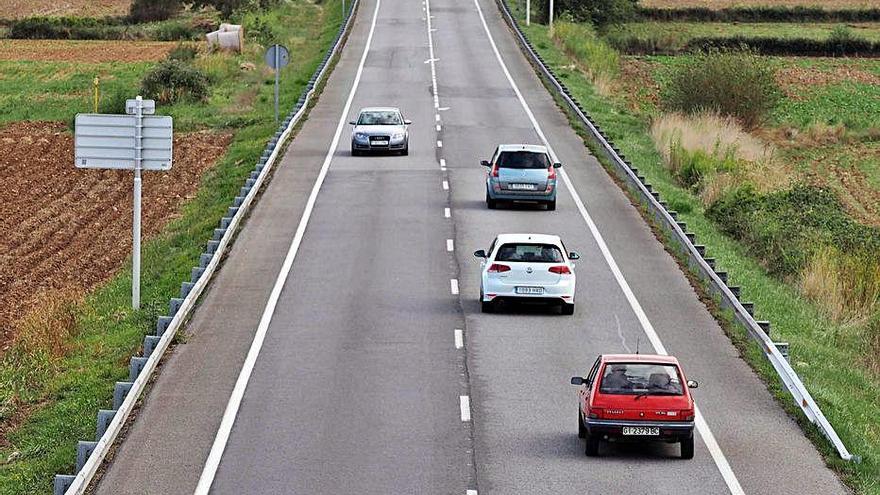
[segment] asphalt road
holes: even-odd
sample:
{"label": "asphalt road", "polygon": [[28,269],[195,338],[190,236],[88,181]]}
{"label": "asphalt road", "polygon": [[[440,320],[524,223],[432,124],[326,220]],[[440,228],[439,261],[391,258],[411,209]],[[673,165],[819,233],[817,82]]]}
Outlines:
{"label": "asphalt road", "polygon": [[[320,100],[290,148],[188,328],[189,337],[168,360],[97,490],[99,494],[192,493],[208,472],[213,493],[359,493],[541,493],[688,494],[740,493],[826,494],[847,493],[813,447],[742,360],[638,214],[576,136],[515,45],[492,0],[380,0],[364,0],[346,49]],[[701,381],[695,396],[718,447],[711,453],[701,435],[693,461],[679,460],[677,445],[617,446],[603,449],[601,458],[586,458],[576,434],[576,396],[568,377],[585,374],[597,353],[652,349],[636,310],[640,308],[668,352],[680,358],[690,378]],[[479,265],[470,255],[502,232],[556,233],[580,255],[576,315],[569,317],[527,307],[488,316],[478,313]],[[554,213],[528,207],[488,211],[484,202],[484,170],[478,164],[501,142],[542,143],[536,123],[568,172]],[[409,156],[350,157],[346,125],[337,143],[333,135],[361,106],[396,105],[413,121]],[[240,401],[229,401],[255,335],[264,337]],[[297,252],[276,302],[271,294],[293,241]],[[228,436],[217,440],[224,412],[230,418]],[[313,206],[306,201],[318,178],[324,178]],[[310,216],[303,236],[295,235],[304,212]],[[265,334],[258,330],[269,300],[276,303],[266,315]],[[429,39],[426,6],[434,29]],[[208,459],[213,449],[220,466]]]}

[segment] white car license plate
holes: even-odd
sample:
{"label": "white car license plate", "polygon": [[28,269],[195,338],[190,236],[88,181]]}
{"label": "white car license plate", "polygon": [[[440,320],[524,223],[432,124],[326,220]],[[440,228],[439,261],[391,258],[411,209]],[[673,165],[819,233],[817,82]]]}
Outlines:
{"label": "white car license plate", "polygon": [[511,189],[518,190],[535,190],[536,188],[535,184],[514,183],[510,183],[508,187]]}
{"label": "white car license plate", "polygon": [[518,294],[529,294],[536,295],[534,294],[540,295],[544,293],[544,289],[541,287],[516,287],[514,291]]}
{"label": "white car license plate", "polygon": [[371,144],[375,145],[379,145],[386,146],[389,144],[389,141],[385,140],[376,140],[371,142]]}
{"label": "white car license plate", "polygon": [[659,436],[659,427],[622,427],[622,434],[625,436]]}

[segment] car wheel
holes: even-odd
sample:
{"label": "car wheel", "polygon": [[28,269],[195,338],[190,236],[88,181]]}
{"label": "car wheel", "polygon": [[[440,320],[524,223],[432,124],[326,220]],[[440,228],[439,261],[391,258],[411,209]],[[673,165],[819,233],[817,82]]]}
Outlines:
{"label": "car wheel", "polygon": [[680,443],[681,455],[681,459],[693,459],[694,455],[694,437],[693,435],[685,439],[682,439]]}
{"label": "car wheel", "polygon": [[495,309],[494,301],[482,301],[481,299],[481,312],[484,313],[494,313]]}
{"label": "car wheel", "polygon": [[546,203],[546,207],[548,211],[555,211],[556,209],[556,201],[555,199],[551,201],[549,201]]}
{"label": "car wheel", "polygon": [[351,155],[354,156],[359,156],[361,152],[354,148],[352,148],[351,151]]}
{"label": "car wheel", "polygon": [[578,414],[578,437],[581,438],[586,438],[587,436],[587,432],[583,422],[583,418],[581,413],[579,409]]}
{"label": "car wheel", "polygon": [[488,209],[496,209],[497,207],[497,200],[492,199],[487,192],[486,197],[486,201]]}
{"label": "car wheel", "polygon": [[571,304],[563,302],[561,306],[560,307],[560,314],[565,315],[573,315],[574,313],[575,306],[573,303]]}
{"label": "car wheel", "polygon": [[408,141],[406,145],[404,148],[401,152],[402,157],[403,156],[407,156],[409,155],[408,146]]}
{"label": "car wheel", "polygon": [[599,452],[599,444],[600,440],[597,436],[586,434],[586,440],[585,455],[591,457],[598,456]]}

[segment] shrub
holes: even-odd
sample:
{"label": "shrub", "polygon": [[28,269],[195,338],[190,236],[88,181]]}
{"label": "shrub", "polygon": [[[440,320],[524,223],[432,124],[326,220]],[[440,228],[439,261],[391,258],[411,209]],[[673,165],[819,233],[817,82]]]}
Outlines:
{"label": "shrub", "polygon": [[251,20],[245,23],[245,33],[247,33],[247,37],[264,46],[268,46],[274,43],[279,39],[273,27],[271,22],[262,16],[256,16]]}
{"label": "shrub", "polygon": [[[635,20],[637,0],[554,0],[554,16],[558,18],[569,16],[574,22],[590,22],[599,27],[631,21]],[[537,22],[548,23],[549,0],[535,0],[532,4],[533,19]]]}
{"label": "shrub", "polygon": [[157,102],[166,104],[184,101],[202,101],[207,98],[209,87],[208,79],[204,72],[185,63],[175,60],[166,60],[154,67],[145,77],[142,82],[142,93],[145,98],[155,99]]}
{"label": "shrub", "polygon": [[732,37],[699,37],[689,40],[680,51],[694,52],[718,50],[738,50],[747,49],[765,55],[796,56],[835,56],[856,55],[867,56],[880,54],[880,43],[857,37],[846,39],[839,39],[835,41],[830,39],[822,40],[802,38],[787,38],[734,36]]}
{"label": "shrub", "polygon": [[663,21],[724,22],[859,22],[880,21],[880,8],[858,9],[844,9],[836,10],[819,7],[798,6],[794,7],[778,6],[752,6],[715,9],[705,7],[669,8],[638,8],[637,15],[642,18]]}
{"label": "shrub", "polygon": [[865,323],[880,309],[880,260],[864,252],[843,252],[833,247],[824,246],[817,249],[801,272],[800,287],[805,296],[817,303],[824,313],[836,322],[849,323]]}
{"label": "shrub", "polygon": [[748,128],[753,128],[766,119],[781,98],[781,92],[774,76],[774,70],[765,59],[750,51],[732,51],[710,50],[696,55],[683,64],[672,69],[671,77],[663,92],[663,100],[667,109],[690,114],[708,111],[735,118]]}
{"label": "shrub", "polygon": [[133,0],[130,9],[129,17],[132,22],[141,22],[160,21],[168,19],[177,14],[181,8],[181,4],[180,0]]}
{"label": "shrub", "polygon": [[152,29],[150,38],[160,41],[171,41],[194,40],[201,36],[203,33],[192,25],[183,21],[167,21],[155,25]]}
{"label": "shrub", "polygon": [[102,19],[70,17],[31,17],[14,21],[10,24],[7,36],[14,39],[114,39],[119,38],[124,29],[120,20],[112,18]]}
{"label": "shrub", "polygon": [[198,53],[198,49],[196,45],[190,44],[185,44],[181,43],[171,50],[167,56],[167,59],[171,60],[175,60],[183,62],[189,62],[195,59]]}
{"label": "shrub", "polygon": [[880,228],[866,226],[855,221],[846,213],[840,201],[832,191],[807,184],[798,184],[788,190],[761,195],[748,185],[730,191],[706,210],[707,216],[716,223],[723,232],[744,243],[771,273],[782,276],[794,276],[800,274],[815,251],[816,246],[830,246],[845,253],[862,253],[875,257],[880,250]]}

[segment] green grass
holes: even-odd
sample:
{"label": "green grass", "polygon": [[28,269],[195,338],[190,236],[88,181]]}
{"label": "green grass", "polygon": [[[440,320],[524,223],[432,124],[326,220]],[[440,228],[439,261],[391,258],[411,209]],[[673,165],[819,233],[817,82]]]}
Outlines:
{"label": "green grass", "polygon": [[[587,108],[591,116],[608,134],[666,201],[680,211],[680,217],[696,235],[699,242],[708,246],[709,255],[718,259],[718,265],[729,272],[732,285],[743,286],[743,300],[755,301],[757,318],[772,321],[774,339],[790,342],[792,364],[848,447],[865,459],[861,465],[843,463],[812,427],[805,426],[829,464],[839,472],[844,480],[862,494],[880,495],[880,419],[876,416],[880,406],[880,382],[860,364],[864,350],[861,338],[825,318],[792,287],[769,276],[741,245],[725,236],[704,216],[702,204],[694,195],[678,186],[662,164],[662,160],[647,132],[649,127],[646,119],[630,112],[624,98],[601,97],[582,73],[572,68],[572,60],[556,47],[543,26],[533,24],[526,32],[541,54],[567,84],[575,98]],[[732,338],[741,343],[746,358],[766,381],[786,409],[795,413],[790,396],[780,388],[777,377],[759,351],[743,337],[741,329],[729,328]],[[795,414],[802,423],[806,420]]]}
{"label": "green grass", "polygon": [[[128,358],[139,349],[143,336],[154,330],[157,316],[167,312],[168,299],[177,295],[181,282],[189,279],[191,266],[196,265],[206,242],[276,128],[272,118],[272,88],[262,76],[251,82],[258,90],[250,105],[242,105],[246,110],[234,109],[237,96],[249,91],[247,76],[212,97],[210,104],[175,106],[172,113],[189,127],[232,127],[235,131],[234,139],[225,156],[205,177],[196,197],[184,207],[180,217],[167,226],[159,236],[145,243],[143,253],[142,310],[130,310],[130,280],[128,270],[124,269],[111,281],[88,296],[78,311],[78,333],[67,356],[55,361],[38,356],[20,360],[5,358],[0,364],[0,418],[6,419],[26,409],[33,411],[21,425],[6,435],[10,445],[0,447],[0,495],[50,493],[54,473],[72,473],[77,440],[93,439],[97,409],[110,407],[114,381],[127,379]],[[282,41],[296,47],[294,61],[282,80],[283,109],[293,104],[331,43],[341,20],[340,8],[325,9],[304,0],[282,3],[273,15],[277,16]],[[42,118],[70,118],[64,111],[33,109]],[[259,55],[255,51],[250,58],[259,65]],[[222,116],[207,115],[218,111]]]}

